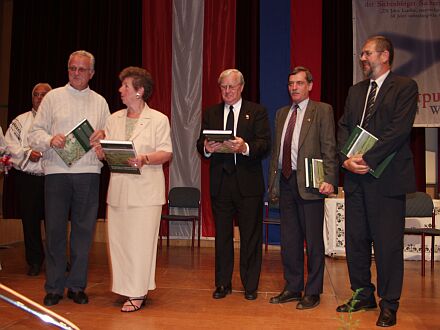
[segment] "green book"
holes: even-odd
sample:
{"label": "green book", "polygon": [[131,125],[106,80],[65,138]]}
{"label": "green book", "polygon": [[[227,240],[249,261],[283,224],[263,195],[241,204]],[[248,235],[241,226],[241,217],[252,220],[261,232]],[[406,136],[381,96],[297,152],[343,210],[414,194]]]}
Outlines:
{"label": "green book", "polygon": [[116,140],[101,140],[100,143],[104,153],[108,165],[111,172],[116,173],[135,174],[140,175],[141,173],[140,169],[136,167],[133,167],[128,164],[128,159],[137,157],[137,154],[134,145],[132,141]]}
{"label": "green book", "polygon": [[[346,143],[342,149],[341,152],[348,157],[355,155],[362,155],[372,148],[379,139],[358,125],[354,129],[350,135]],[[393,158],[397,152],[393,152],[393,153],[386,157],[374,170],[370,169],[369,173],[375,177],[375,178],[379,178],[385,169]]]}
{"label": "green book", "polygon": [[324,173],[323,160],[321,159],[309,158],[305,158],[305,170],[306,182],[305,186],[308,188],[314,188],[319,189],[320,185],[324,182]]}
{"label": "green book", "polygon": [[91,148],[89,139],[92,134],[94,130],[87,119],[84,119],[79,123],[67,133],[65,134],[66,140],[64,148],[53,148],[69,168],[77,161],[85,155]]}

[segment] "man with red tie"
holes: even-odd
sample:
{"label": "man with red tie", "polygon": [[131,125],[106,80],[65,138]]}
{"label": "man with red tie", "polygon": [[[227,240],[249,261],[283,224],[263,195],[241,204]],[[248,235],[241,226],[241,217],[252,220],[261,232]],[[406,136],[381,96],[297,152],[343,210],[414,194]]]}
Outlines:
{"label": "man with red tie", "polygon": [[[275,138],[273,143],[269,174],[269,196],[272,201],[279,201],[281,224],[281,254],[284,271],[285,287],[280,294],[270,299],[270,303],[276,304],[294,301],[298,301],[296,308],[301,310],[313,308],[319,305],[323,288],[324,260],[323,226],[324,212],[324,197],[334,191],[338,178],[334,117],[332,107],[328,104],[310,100],[309,95],[313,86],[313,78],[311,73],[306,67],[296,67],[288,76],[288,89],[293,105],[284,107],[277,111],[275,122]],[[305,158],[323,160],[324,180],[318,188],[306,187]],[[306,242],[307,258],[307,282],[304,281],[304,241]],[[279,186],[279,191],[274,188]]]}

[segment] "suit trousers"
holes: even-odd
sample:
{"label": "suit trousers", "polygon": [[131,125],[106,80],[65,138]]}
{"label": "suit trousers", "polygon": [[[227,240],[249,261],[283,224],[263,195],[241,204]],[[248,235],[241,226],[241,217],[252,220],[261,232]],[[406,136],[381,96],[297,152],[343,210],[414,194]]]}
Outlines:
{"label": "suit trousers", "polygon": [[[299,194],[296,175],[298,175],[295,170],[287,180],[282,174],[280,180],[280,197],[279,201],[281,222],[280,228],[281,234],[281,253],[284,272],[284,276],[286,283],[285,289],[294,292],[301,292],[304,290],[305,295],[320,295],[323,291],[323,280],[325,261],[323,235],[324,203],[324,199],[312,200],[303,200]],[[307,282],[304,286],[304,241],[306,242],[307,264]]]}
{"label": "suit trousers", "polygon": [[17,180],[19,199],[19,210],[22,221],[25,249],[25,256],[27,264],[41,266],[44,259],[44,251],[41,233],[41,220],[44,219],[44,176],[36,176],[21,171],[15,170]]}
{"label": "suit trousers", "polygon": [[380,304],[381,308],[387,308],[397,311],[403,283],[403,247],[405,208],[405,195],[391,197],[382,195],[375,178],[366,177],[357,187],[354,191],[345,193],[345,233],[347,262],[352,290],[362,289],[358,297],[360,299],[374,299],[375,286],[371,282],[372,245],[374,249],[374,254],[377,272],[377,288],[378,294],[381,299]]}
{"label": "suit trousers", "polygon": [[[45,199],[46,221],[46,277],[45,290],[49,293],[63,294],[64,288],[68,288],[75,292],[85,290],[87,283],[88,258],[94,232],[98,208],[99,174],[91,173],[80,173],[78,174],[51,174],[45,176]],[[69,274],[65,274],[67,259],[66,255],[67,241],[67,230],[69,215],[71,224],[70,241],[70,258],[71,268]]]}
{"label": "suit trousers", "polygon": [[237,220],[240,232],[240,273],[241,281],[245,290],[249,292],[253,292],[257,290],[260,276],[262,260],[262,231],[263,199],[263,195],[251,196],[241,196],[237,180],[237,171],[230,174],[223,170],[221,186],[219,193],[216,197],[212,197],[212,208],[215,221],[216,234],[215,239],[215,286],[228,285],[231,283],[234,263],[234,244],[233,239],[234,231],[234,218],[238,219]]}

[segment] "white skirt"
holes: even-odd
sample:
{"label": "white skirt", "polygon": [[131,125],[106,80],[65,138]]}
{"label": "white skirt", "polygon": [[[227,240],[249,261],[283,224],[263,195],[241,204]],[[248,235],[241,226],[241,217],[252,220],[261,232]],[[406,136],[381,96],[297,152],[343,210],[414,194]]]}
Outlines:
{"label": "white skirt", "polygon": [[162,206],[134,207],[127,208],[115,207],[108,205],[108,230],[110,258],[112,273],[112,291],[118,294],[130,297],[139,297],[147,294],[149,290],[156,289],[155,276],[157,249],[157,244]]}

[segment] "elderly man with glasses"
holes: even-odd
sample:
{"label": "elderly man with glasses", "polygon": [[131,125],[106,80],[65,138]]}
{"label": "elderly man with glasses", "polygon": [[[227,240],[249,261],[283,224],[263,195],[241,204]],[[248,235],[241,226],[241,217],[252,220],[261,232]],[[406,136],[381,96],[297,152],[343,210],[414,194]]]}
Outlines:
{"label": "elderly man with glasses", "polygon": [[[90,89],[88,84],[95,72],[94,68],[95,60],[91,53],[81,50],[71,54],[68,61],[69,84],[53,90],[42,101],[29,136],[31,148],[43,153],[43,167],[45,176],[46,222],[46,276],[44,305],[49,306],[57,304],[63,298],[64,288],[68,288],[67,297],[79,304],[88,304],[88,298],[84,291],[87,283],[88,257],[97,216],[100,174],[102,164],[92,149],[70,166],[63,161],[53,148],[64,149],[66,142],[66,134],[85,118],[95,130],[90,137],[90,144],[94,147],[104,136],[104,128],[107,117],[110,115],[108,105],[103,97]],[[71,268],[69,274],[65,274],[67,261],[66,252],[68,219],[71,219],[70,246],[70,254]]]}

